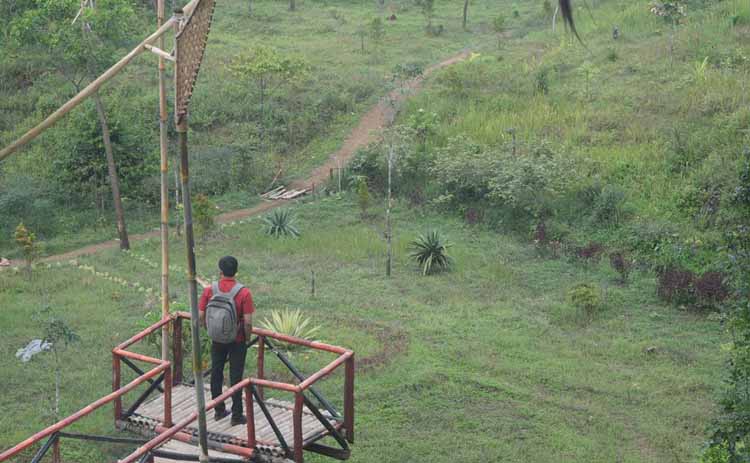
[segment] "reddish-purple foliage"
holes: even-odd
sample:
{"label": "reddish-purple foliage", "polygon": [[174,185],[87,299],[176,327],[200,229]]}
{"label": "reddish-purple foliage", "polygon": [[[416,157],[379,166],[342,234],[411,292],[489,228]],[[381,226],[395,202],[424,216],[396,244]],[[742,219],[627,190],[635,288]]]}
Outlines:
{"label": "reddish-purple foliage", "polygon": [[475,208],[469,208],[465,213],[465,220],[469,225],[474,225],[480,222],[482,217],[481,212]]}
{"label": "reddish-purple foliage", "polygon": [[712,305],[722,302],[729,297],[729,290],[724,282],[724,275],[720,272],[706,272],[699,278],[694,281],[695,294],[699,302],[703,305]]}
{"label": "reddish-purple foliage", "polygon": [[694,297],[694,292],[693,285],[696,278],[694,272],[677,267],[672,266],[662,270],[658,275],[658,287],[657,292],[659,296],[667,302],[678,303],[689,303],[693,301]]}
{"label": "reddish-purple foliage", "polygon": [[632,265],[631,261],[625,257],[623,253],[619,251],[615,251],[610,254],[610,263],[613,269],[619,273],[622,281],[624,283],[627,281]]}
{"label": "reddish-purple foliage", "polygon": [[580,248],[577,248],[575,252],[576,257],[582,260],[589,262],[597,262],[601,259],[601,255],[604,251],[604,247],[599,243],[594,242],[590,242],[588,245]]}
{"label": "reddish-purple foliage", "polygon": [[540,221],[537,225],[534,232],[532,237],[534,242],[538,245],[543,245],[547,243],[547,236],[546,225],[544,221]]}

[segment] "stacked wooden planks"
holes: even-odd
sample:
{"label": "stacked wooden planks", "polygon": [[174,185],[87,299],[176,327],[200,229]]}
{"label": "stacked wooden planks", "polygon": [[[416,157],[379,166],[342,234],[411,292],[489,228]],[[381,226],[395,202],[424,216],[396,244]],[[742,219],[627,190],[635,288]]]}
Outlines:
{"label": "stacked wooden planks", "polygon": [[261,195],[264,199],[275,200],[287,200],[294,199],[307,194],[310,190],[309,188],[301,189],[302,190],[291,189],[287,190],[285,186],[280,186],[276,188],[265,193]]}

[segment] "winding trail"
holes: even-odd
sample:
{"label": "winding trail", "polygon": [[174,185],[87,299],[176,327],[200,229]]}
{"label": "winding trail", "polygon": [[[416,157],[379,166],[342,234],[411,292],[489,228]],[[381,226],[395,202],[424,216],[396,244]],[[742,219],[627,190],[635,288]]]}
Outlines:
{"label": "winding trail", "polygon": [[[328,178],[330,169],[346,164],[357,150],[377,140],[378,132],[387,126],[392,119],[395,111],[393,103],[398,103],[419,91],[425,78],[437,70],[465,60],[470,56],[470,51],[465,50],[425,69],[423,74],[406,82],[401,89],[391,91],[387,96],[382,98],[361,118],[359,123],[349,134],[341,146],[336,152],[332,153],[326,162],[312,171],[306,178],[294,180],[289,186],[296,189],[309,187],[313,184],[322,185]],[[119,240],[109,240],[79,248],[65,253],[44,257],[41,261],[46,263],[73,259],[85,255],[93,254],[106,249],[119,248]],[[275,201],[266,201],[254,207],[226,212],[217,216],[216,221],[220,223],[230,222],[259,214],[283,205],[288,201],[277,200]],[[130,243],[159,236],[159,230],[130,235]],[[21,261],[16,260],[11,262],[10,268],[23,265]]]}

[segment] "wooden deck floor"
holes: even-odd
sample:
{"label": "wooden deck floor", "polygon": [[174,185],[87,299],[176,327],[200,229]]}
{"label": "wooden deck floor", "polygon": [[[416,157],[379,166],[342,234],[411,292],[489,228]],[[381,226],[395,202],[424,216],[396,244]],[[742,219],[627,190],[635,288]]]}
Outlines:
{"label": "wooden deck floor", "polygon": [[[207,426],[210,440],[218,442],[247,446],[245,425],[231,426],[230,416],[215,422],[212,410],[207,415]],[[274,455],[282,455],[282,449],[276,436],[258,404],[254,403],[254,409],[257,449],[262,452]],[[289,448],[293,448],[293,407],[291,403],[268,398],[265,403]],[[172,418],[175,423],[186,418],[196,410],[195,387],[187,385],[176,385],[172,391]],[[163,421],[163,396],[160,394],[141,405],[128,420],[134,426],[147,427]],[[305,445],[315,441],[326,435],[328,431],[306,407],[303,411],[302,425],[303,429],[303,441]],[[185,431],[197,435],[197,422],[195,425],[187,427]],[[322,414],[330,419],[330,413],[321,409]],[[206,398],[210,398],[209,388],[206,384]],[[231,398],[226,403],[228,410],[231,406]],[[179,446],[177,442],[171,441],[172,445]],[[198,450],[188,444],[185,444],[194,449],[193,453]]]}
{"label": "wooden deck floor", "polygon": [[[159,448],[163,450],[175,452],[187,455],[191,455],[198,456],[198,448],[193,445],[177,441],[171,441]],[[229,460],[233,460],[239,463],[245,462],[242,458],[236,455],[229,454],[211,450],[209,452],[210,457],[220,457]],[[165,458],[160,458],[158,457],[154,459],[154,463],[184,463],[184,460],[176,460]]]}

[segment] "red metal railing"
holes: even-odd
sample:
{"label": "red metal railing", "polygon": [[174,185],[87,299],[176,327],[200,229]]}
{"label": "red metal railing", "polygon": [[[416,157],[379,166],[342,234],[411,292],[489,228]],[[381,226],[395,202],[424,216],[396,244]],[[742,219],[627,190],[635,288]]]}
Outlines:
{"label": "red metal railing", "polygon": [[[293,457],[295,462],[301,463],[303,459],[303,439],[302,416],[306,403],[311,410],[312,405],[303,394],[310,389],[318,397],[313,385],[336,370],[340,365],[345,364],[344,405],[343,422],[333,426],[328,423],[329,431],[336,433],[343,428],[346,441],[353,442],[354,432],[354,353],[350,350],[335,346],[285,335],[259,328],[253,328],[252,333],[258,337],[257,377],[246,378],[228,389],[218,397],[206,404],[206,410],[210,410],[240,390],[244,391],[247,414],[247,447],[228,444],[217,444],[222,451],[247,457],[251,457],[257,444],[271,445],[275,443],[257,441],[254,416],[254,391],[262,402],[264,387],[294,394],[293,421]],[[120,463],[134,463],[171,439],[187,442],[194,442],[194,435],[182,431],[198,418],[197,411],[178,423],[172,423],[172,386],[182,382],[182,322],[191,318],[188,312],[176,312],[169,318],[163,319],[112,349],[113,361],[112,392],[72,415],[47,428],[0,454],[0,463],[83,418],[104,405],[113,402],[115,425],[123,420],[122,396],[144,383],[164,373],[164,411],[163,424],[156,427],[157,436],[123,459]],[[338,355],[334,360],[317,372],[295,384],[271,381],[264,378],[265,350],[268,338]],[[173,361],[160,360],[149,356],[128,351],[129,347],[160,329],[168,323],[173,323]],[[123,386],[121,382],[121,363],[124,359],[135,360],[155,365],[152,369],[145,372],[132,381]],[[320,418],[325,419],[318,413],[314,413]]]}
{"label": "red metal railing", "polygon": [[[120,419],[122,412],[122,396],[133,390],[140,385],[164,373],[164,391],[165,403],[170,403],[169,407],[165,407],[164,423],[171,422],[171,391],[173,383],[172,376],[171,362],[150,357],[126,351],[126,348],[139,341],[171,321],[171,317],[160,321],[113,349],[113,389],[111,393],[99,399],[73,414],[48,427],[0,454],[0,462],[7,460],[33,445],[71,425],[105,405],[114,402],[115,414],[115,420]],[[125,357],[146,362],[155,365],[151,370],[147,371],[125,385],[121,386],[120,361],[121,357]],[[60,456],[55,452],[56,460]]]}
{"label": "red metal railing", "polygon": [[[257,388],[258,397],[262,398],[264,387],[294,393],[293,423],[293,457],[295,461],[301,463],[303,459],[303,439],[302,416],[305,403],[304,392],[312,387],[316,382],[329,375],[344,363],[345,365],[344,406],[343,426],[347,441],[353,442],[354,432],[354,353],[344,348],[285,335],[259,328],[253,328],[252,333],[258,337],[257,377],[246,378],[228,389],[220,396],[206,404],[206,410],[210,410],[239,390],[244,390],[245,406],[247,413],[247,440],[248,448],[238,447],[230,449],[225,447],[226,451],[249,457],[257,444],[274,445],[269,442],[257,442],[255,431],[253,388]],[[299,384],[292,384],[266,380],[264,376],[265,352],[266,338],[302,346],[317,350],[338,354],[337,358],[320,370],[307,378]],[[174,438],[187,441],[193,440],[193,436],[182,431],[197,419],[198,413],[194,411],[190,416],[172,426],[156,427],[160,434],[121,461],[121,463],[130,463],[135,462],[170,439]],[[190,319],[190,313],[178,312],[173,315],[176,324]],[[175,325],[174,352],[181,352],[181,337],[177,335],[177,325]],[[181,359],[174,358],[174,369],[181,371]],[[175,373],[174,381],[181,381],[181,376]]]}

